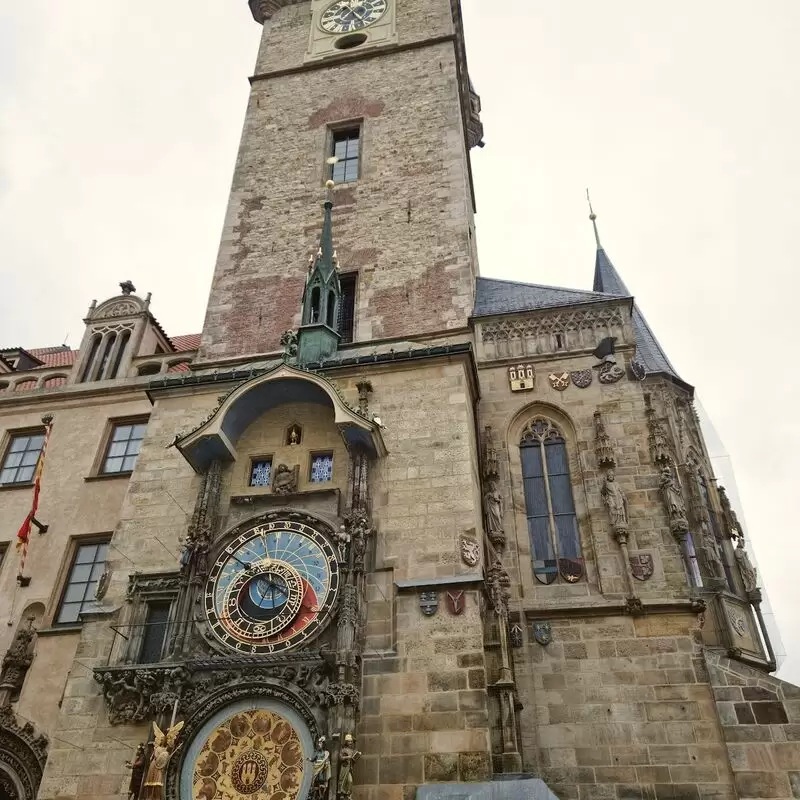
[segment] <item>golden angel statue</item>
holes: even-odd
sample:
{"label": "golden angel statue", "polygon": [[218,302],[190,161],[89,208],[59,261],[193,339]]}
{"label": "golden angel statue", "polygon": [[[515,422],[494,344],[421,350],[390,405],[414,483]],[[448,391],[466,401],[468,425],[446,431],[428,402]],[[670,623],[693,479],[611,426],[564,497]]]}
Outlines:
{"label": "golden angel statue", "polygon": [[184,720],[168,728],[165,734],[154,721],[153,726],[154,737],[153,750],[142,790],[141,800],[162,800],[163,796],[164,774],[171,755],[174,751],[177,737],[184,725]]}

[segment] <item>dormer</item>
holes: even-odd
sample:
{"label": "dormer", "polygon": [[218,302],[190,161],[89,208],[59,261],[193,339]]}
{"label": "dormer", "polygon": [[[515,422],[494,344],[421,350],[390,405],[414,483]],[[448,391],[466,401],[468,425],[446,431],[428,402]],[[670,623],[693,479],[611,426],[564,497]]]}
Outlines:
{"label": "dormer", "polygon": [[23,348],[5,348],[0,351],[0,372],[23,372],[41,367],[44,363]]}
{"label": "dormer", "polygon": [[82,383],[123,378],[130,374],[132,360],[138,356],[174,352],[174,347],[149,310],[151,294],[142,299],[133,293],[137,290],[129,280],[120,284],[121,294],[105,301],[99,305],[94,300],[85,319],[86,329],[71,380],[75,383]]}

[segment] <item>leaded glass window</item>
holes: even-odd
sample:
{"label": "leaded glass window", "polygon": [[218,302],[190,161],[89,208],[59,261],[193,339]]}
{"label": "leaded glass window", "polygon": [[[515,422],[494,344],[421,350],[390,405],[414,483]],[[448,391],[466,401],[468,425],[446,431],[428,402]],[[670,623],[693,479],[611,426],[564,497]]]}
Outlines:
{"label": "leaded glass window", "polygon": [[272,459],[259,459],[253,461],[251,467],[250,482],[250,486],[258,487],[269,486],[271,481],[272,463]]}
{"label": "leaded glass window", "polygon": [[332,480],[333,462],[333,454],[319,454],[312,456],[311,467],[311,472],[310,479],[312,483],[318,483],[327,482]]}
{"label": "leaded glass window", "polygon": [[105,563],[108,547],[108,540],[79,544],[76,549],[56,620],[56,624],[74,624],[80,622],[80,614],[95,607],[95,595],[99,581],[105,570]]}
{"label": "leaded glass window", "polygon": [[[565,440],[559,429],[548,419],[536,416],[524,429],[520,444],[523,483],[528,530],[534,561],[534,573],[541,582],[550,583],[555,580],[559,571],[559,560],[570,559],[579,563],[581,555],[576,515]],[[561,571],[566,579],[574,583],[574,571]]]}
{"label": "leaded glass window", "polygon": [[111,438],[102,469],[102,474],[128,473],[132,472],[136,462],[146,430],[146,422],[120,423],[114,426]]}
{"label": "leaded glass window", "polygon": [[359,174],[360,136],[360,127],[345,130],[335,131],[332,137],[332,149],[331,156],[336,160],[332,162],[331,177],[335,183],[339,183],[357,181]]}
{"label": "leaded glass window", "polygon": [[44,432],[16,435],[12,437],[0,471],[0,485],[4,485],[24,483],[29,483],[33,480],[34,474],[42,448],[44,440]]}

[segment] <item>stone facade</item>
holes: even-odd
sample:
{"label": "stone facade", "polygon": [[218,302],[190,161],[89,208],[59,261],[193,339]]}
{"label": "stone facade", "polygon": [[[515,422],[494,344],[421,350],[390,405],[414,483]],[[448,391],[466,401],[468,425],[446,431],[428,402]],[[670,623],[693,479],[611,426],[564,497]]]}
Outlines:
{"label": "stone facade", "polygon": [[[692,404],[693,388],[678,377],[599,244],[593,293],[478,278],[468,152],[480,139],[479,101],[469,81],[457,0],[399,0],[363,45],[341,47],[317,25],[326,3],[250,0],[252,12],[264,28],[203,335],[169,338],[128,281],[121,294],[90,308],[80,350],[0,350],[0,417],[5,555],[0,588],[8,623],[0,633],[0,792],[16,800],[233,800],[407,800],[418,797],[554,797],[566,800],[721,800],[800,797],[799,690],[772,677],[774,658],[760,612],[761,596],[735,513],[716,482]],[[320,363],[303,354],[304,327],[328,325],[328,340],[339,342],[344,323],[301,317],[309,254],[333,282],[357,270],[352,342],[337,345]],[[34,472],[17,474],[19,437],[40,434],[53,418],[24,568],[12,547],[18,525],[32,510]],[[331,137],[344,125],[359,124],[359,179],[324,190]],[[77,558],[83,544],[107,546],[94,563]],[[334,245],[321,232],[325,197]],[[72,620],[61,618],[69,602],[82,604]]]}

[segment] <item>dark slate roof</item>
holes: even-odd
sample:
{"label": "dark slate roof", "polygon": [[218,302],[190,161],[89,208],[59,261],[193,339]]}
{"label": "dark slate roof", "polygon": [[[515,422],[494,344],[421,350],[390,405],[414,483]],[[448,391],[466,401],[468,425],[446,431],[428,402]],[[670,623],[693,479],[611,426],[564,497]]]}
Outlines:
{"label": "dark slate roof", "polygon": [[[665,373],[677,379],[682,380],[664,352],[638,306],[634,304],[632,319],[636,348],[636,357],[645,367],[648,373]],[[594,292],[623,297],[632,296],[602,247],[598,247],[596,257],[593,288]]]}
{"label": "dark slate roof", "polygon": [[606,301],[610,298],[603,293],[503,280],[477,277],[476,292],[473,316],[478,317],[516,313],[540,309]]}

